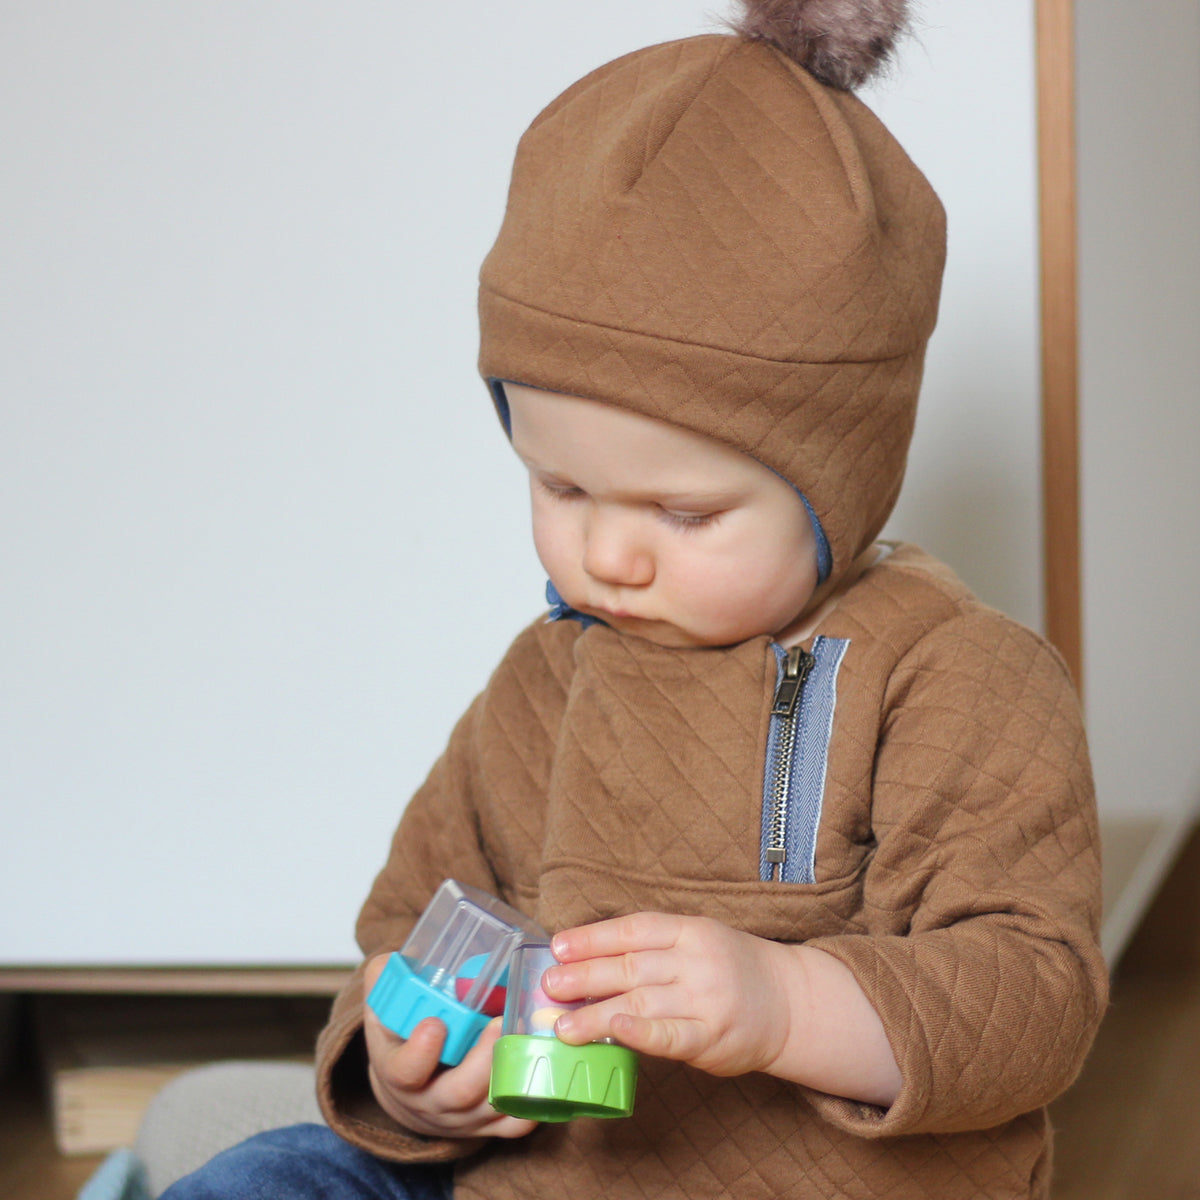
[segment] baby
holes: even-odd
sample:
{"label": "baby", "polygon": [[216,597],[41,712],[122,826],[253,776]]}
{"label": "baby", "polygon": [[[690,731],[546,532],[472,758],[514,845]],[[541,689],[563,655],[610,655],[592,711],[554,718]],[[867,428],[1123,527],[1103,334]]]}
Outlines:
{"label": "baby", "polygon": [[[505,222],[480,276],[481,368],[512,446],[529,473],[535,547],[550,579],[551,610],[519,635],[407,809],[357,925],[365,963],[337,1001],[318,1050],[319,1097],[328,1122],[256,1138],[178,1186],[177,1196],[284,1194],[488,1197],[1046,1197],[1049,1185],[1048,1104],[1076,1075],[1104,1008],[1096,822],[1084,735],[1072,686],[1055,652],[1034,634],[980,603],[948,569],[914,547],[877,542],[902,480],[926,343],[935,322],[944,250],[944,218],[935,194],[892,137],[850,91],[889,49],[903,14],[898,0],[769,0],[750,7],[737,35],[697,37],[636,52],[585,77],[539,115],[519,146]],[[567,1043],[614,1037],[642,1055],[634,1117],[540,1126],[495,1112],[486,1101],[493,1028],[455,1068],[437,1066],[444,1030],[430,1019],[401,1042],[364,1008],[364,994],[446,876],[493,892],[555,934],[545,990],[557,1001],[593,1001],[560,1017],[555,1032]]]}
{"label": "baby", "polygon": [[[725,647],[755,639],[782,647],[799,646],[814,622],[811,606],[819,575],[814,528],[807,507],[790,484],[748,455],[690,430],[590,400],[505,383],[513,446],[529,471],[535,546],[563,604],[573,615],[664,648]],[[723,1077],[761,1071],[826,1092],[888,1107],[899,1092],[901,1077],[880,1020],[849,968],[819,949],[754,937],[705,917],[642,913],[560,932],[552,943],[560,964],[544,981],[553,999],[610,998],[560,1017],[555,1030],[564,1041],[579,1043],[610,1037],[647,1054],[678,1059]],[[487,1103],[491,1032],[460,1069],[438,1073],[444,1030],[436,1020],[420,1025],[406,1043],[392,1037],[368,1011],[365,1030],[376,1095],[383,1109],[407,1128],[426,1135],[524,1135],[533,1126],[496,1113]],[[387,954],[371,962],[366,977],[373,985]],[[872,546],[858,564],[864,570],[883,550]]]}

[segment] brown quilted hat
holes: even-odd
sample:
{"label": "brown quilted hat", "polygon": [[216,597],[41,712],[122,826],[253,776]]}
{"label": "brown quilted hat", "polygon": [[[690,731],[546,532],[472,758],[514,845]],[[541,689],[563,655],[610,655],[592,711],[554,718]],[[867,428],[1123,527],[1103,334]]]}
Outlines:
{"label": "brown quilted hat", "polygon": [[503,228],[480,273],[481,372],[492,384],[505,380],[608,402],[703,433],[751,454],[794,484],[810,502],[827,537],[836,578],[880,531],[898,495],[913,423],[926,343],[935,323],[945,243],[943,210],[931,187],[877,118],[850,93],[827,85],[771,44],[745,37],[710,35],[654,46],[613,61],[573,85],[536,119],[519,144]]}

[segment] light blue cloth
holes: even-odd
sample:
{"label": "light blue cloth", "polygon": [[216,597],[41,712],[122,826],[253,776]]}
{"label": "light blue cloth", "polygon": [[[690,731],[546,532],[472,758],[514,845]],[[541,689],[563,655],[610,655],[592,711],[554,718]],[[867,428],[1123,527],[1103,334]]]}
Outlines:
{"label": "light blue cloth", "polygon": [[118,1149],[110,1154],[85,1184],[78,1194],[78,1200],[151,1200],[143,1164],[133,1151],[126,1149]]}

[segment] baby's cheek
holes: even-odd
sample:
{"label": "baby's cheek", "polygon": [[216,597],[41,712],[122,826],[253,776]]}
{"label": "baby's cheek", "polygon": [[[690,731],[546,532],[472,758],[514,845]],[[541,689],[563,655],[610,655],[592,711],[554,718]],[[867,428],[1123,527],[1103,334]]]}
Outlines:
{"label": "baby's cheek", "polygon": [[570,604],[576,581],[573,560],[568,552],[567,539],[553,529],[540,531],[535,523],[534,534],[534,546],[542,566],[560,593]]}
{"label": "baby's cheek", "polygon": [[721,572],[715,575],[697,576],[683,594],[683,603],[715,632],[731,632],[737,635],[733,640],[740,640],[768,630],[770,622],[767,614],[773,613],[781,605],[782,597],[772,584],[753,577],[753,566],[741,572]]}

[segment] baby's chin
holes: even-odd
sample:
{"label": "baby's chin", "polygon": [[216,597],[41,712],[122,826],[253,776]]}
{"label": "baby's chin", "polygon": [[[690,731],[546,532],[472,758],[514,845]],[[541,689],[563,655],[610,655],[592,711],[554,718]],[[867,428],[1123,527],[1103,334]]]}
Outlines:
{"label": "baby's chin", "polygon": [[691,649],[718,648],[737,644],[759,635],[752,632],[730,631],[700,631],[665,620],[618,616],[598,613],[594,614],[607,625],[623,635],[637,637],[664,648]]}

